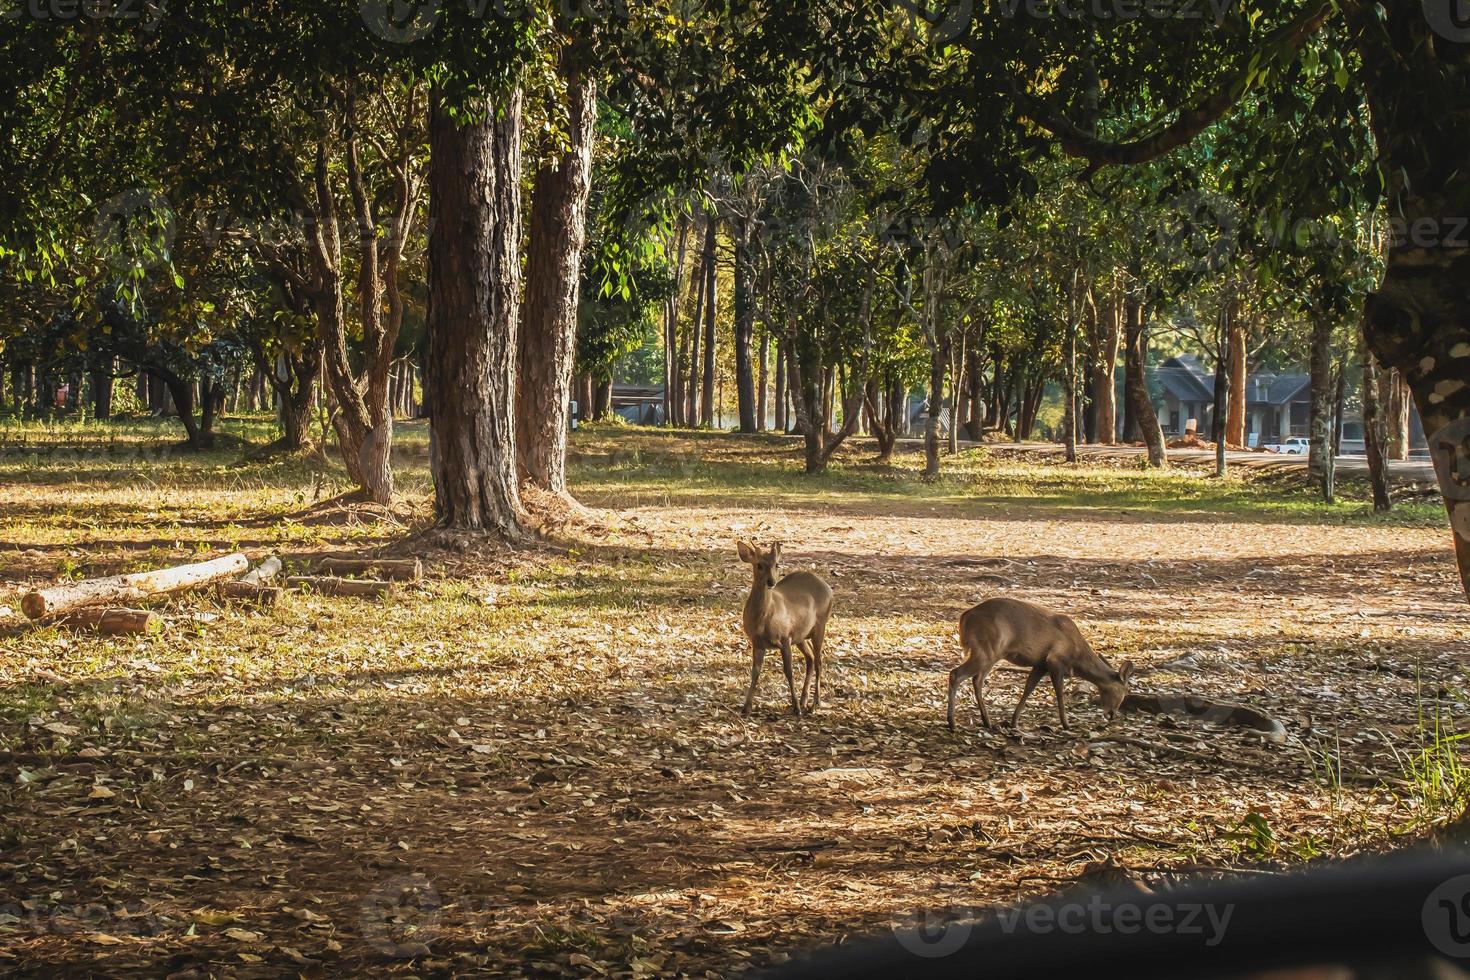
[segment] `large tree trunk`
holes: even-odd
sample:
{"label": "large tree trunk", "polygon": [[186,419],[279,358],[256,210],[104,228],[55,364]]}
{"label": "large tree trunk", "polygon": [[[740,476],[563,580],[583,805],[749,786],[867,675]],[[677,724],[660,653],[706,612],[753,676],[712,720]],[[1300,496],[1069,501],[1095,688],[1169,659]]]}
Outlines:
{"label": "large tree trunk", "polygon": [[1115,373],[1122,334],[1121,324],[1122,310],[1115,277],[1099,313],[1097,335],[1090,366],[1094,400],[1094,437],[1099,444],[1112,445],[1117,442],[1116,389]]}
{"label": "large tree trunk", "polygon": [[1147,447],[1149,464],[1156,467],[1167,466],[1167,455],[1160,423],[1149,395],[1145,373],[1146,355],[1145,309],[1141,301],[1130,297],[1126,303],[1126,385],[1129,404],[1143,440]]}
{"label": "large tree trunk", "polygon": [[1376,357],[1368,348],[1366,340],[1360,331],[1362,375],[1361,397],[1365,447],[1369,471],[1374,510],[1379,514],[1392,510],[1392,499],[1389,487],[1385,454],[1386,431],[1378,397],[1379,373]]}
{"label": "large tree trunk", "polygon": [[1406,460],[1409,452],[1412,396],[1400,373],[1395,369],[1385,367],[1379,374],[1379,400],[1385,423],[1385,456],[1391,460]]}
{"label": "large tree trunk", "polygon": [[1426,433],[1450,522],[1463,589],[1470,598],[1470,312],[1470,245],[1465,221],[1470,212],[1470,92],[1464,82],[1470,71],[1470,46],[1436,36],[1419,4],[1399,4],[1348,12],[1361,55],[1377,150],[1385,159],[1389,210],[1404,225],[1391,241],[1383,280],[1366,305],[1367,340],[1385,365],[1399,370],[1411,389]]}
{"label": "large tree trunk", "polygon": [[1309,481],[1326,491],[1330,452],[1333,389],[1332,322],[1327,317],[1319,315],[1313,318],[1309,361],[1310,371],[1310,436],[1308,466]]}
{"label": "large tree trunk", "polygon": [[516,413],[517,447],[521,479],[557,494],[566,492],[566,457],[570,390],[575,352],[581,254],[584,241],[597,106],[595,74],[587,67],[585,47],[575,42],[565,46],[560,56],[560,72],[566,83],[567,143],[564,151],[543,161],[537,172],[532,199],[523,316],[519,339]]}
{"label": "large tree trunk", "polygon": [[169,372],[162,372],[157,375],[171,398],[179,419],[186,431],[188,447],[192,449],[210,449],[213,444],[212,434],[201,429],[194,416],[195,384]]}
{"label": "large tree trunk", "polygon": [[481,97],[466,108],[487,117],[459,126],[434,92],[430,112],[429,219],[425,377],[430,423],[430,466],[435,488],[435,512],[440,525],[455,530],[490,531],[512,538],[521,534],[515,443],[514,408],[519,289],[521,95],[516,90],[498,107]]}
{"label": "large tree trunk", "polygon": [[[109,356],[91,372],[92,396],[92,410],[93,418],[99,420],[111,419],[112,414],[113,390],[114,380],[113,375],[114,359]],[[0,400],[2,406],[4,400]]]}
{"label": "large tree trunk", "polygon": [[315,401],[315,387],[321,364],[321,340],[318,336],[300,350],[278,356],[274,364],[269,363],[263,350],[256,348],[256,373],[268,383],[275,396],[279,421],[283,434],[275,446],[288,451],[297,451],[308,445],[311,417]]}
{"label": "large tree trunk", "polygon": [[1231,305],[1228,342],[1227,381],[1229,387],[1227,423],[1224,434],[1227,445],[1245,446],[1247,354],[1247,337],[1245,319],[1241,314],[1239,303]]}

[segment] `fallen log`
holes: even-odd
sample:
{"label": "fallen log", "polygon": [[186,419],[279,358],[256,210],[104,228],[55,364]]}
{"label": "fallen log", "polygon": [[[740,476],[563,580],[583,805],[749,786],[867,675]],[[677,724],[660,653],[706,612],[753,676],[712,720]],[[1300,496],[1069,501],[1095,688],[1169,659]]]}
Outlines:
{"label": "fallen log", "polygon": [[139,600],[154,596],[198,587],[236,576],[248,568],[248,560],[245,555],[238,553],[204,562],[149,571],[67,583],[25,594],[21,603],[23,612],[32,620],[49,619],[80,608]]}
{"label": "fallen log", "polygon": [[316,567],[332,575],[377,573],[377,578],[400,581],[419,581],[423,574],[422,562],[419,558],[407,559],[365,559],[328,557],[321,560]]}
{"label": "fallen log", "polygon": [[219,587],[219,594],[224,598],[251,602],[264,606],[273,606],[279,599],[283,590],[268,584],[278,575],[282,567],[280,559],[273,556],[264,560],[239,579],[222,583]]}
{"label": "fallen log", "polygon": [[227,582],[220,585],[218,594],[224,599],[255,604],[268,607],[273,606],[278,602],[285,589],[278,587],[253,585],[241,582]]}
{"label": "fallen log", "polygon": [[280,573],[282,566],[281,560],[273,555],[265,559],[236,581],[240,583],[261,586],[272,580]]}
{"label": "fallen log", "polygon": [[156,613],[146,610],[112,607],[87,607],[64,615],[56,621],[62,626],[90,628],[107,635],[118,635],[154,632],[162,628],[162,619]]}
{"label": "fallen log", "polygon": [[287,586],[296,589],[306,589],[323,595],[336,596],[352,596],[366,598],[375,598],[380,597],[390,591],[393,583],[387,581],[350,579],[325,576],[292,576],[287,579]]}
{"label": "fallen log", "polygon": [[1261,711],[1244,705],[1218,701],[1198,696],[1128,694],[1123,701],[1120,708],[1125,712],[1139,712],[1188,716],[1211,723],[1241,727],[1260,732],[1273,742],[1285,741],[1286,731],[1282,723]]}

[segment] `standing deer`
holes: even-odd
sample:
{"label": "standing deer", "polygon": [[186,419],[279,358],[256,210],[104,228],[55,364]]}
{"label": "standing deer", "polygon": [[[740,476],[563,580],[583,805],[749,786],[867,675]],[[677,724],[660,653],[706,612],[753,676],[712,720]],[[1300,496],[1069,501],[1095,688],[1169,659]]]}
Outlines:
{"label": "standing deer", "polygon": [[1002,659],[1031,669],[1010,722],[1017,728],[1022,708],[1043,675],[1050,675],[1055,692],[1062,728],[1069,728],[1064,697],[1064,681],[1069,674],[1079,676],[1097,687],[1105,713],[1111,718],[1125,697],[1133,665],[1125,663],[1120,670],[1113,670],[1091,647],[1071,618],[1017,599],[998,597],[986,600],[965,612],[959,620],[959,632],[966,659],[949,673],[948,704],[948,727],[954,731],[955,692],[966,678],[971,678],[985,728],[991,727],[984,696],[984,680],[994,665]]}
{"label": "standing deer", "polygon": [[[749,685],[742,714],[749,715],[761,667],[766,650],[780,648],[793,712],[799,716],[805,711],[814,711],[820,704],[823,639],[832,604],[832,590],[822,579],[808,572],[797,572],[777,579],[781,547],[778,541],[763,552],[753,541],[737,541],[737,550],[741,560],[752,565],[753,581],[743,612],[742,627],[751,644],[753,661]],[[806,670],[800,702],[795,693],[792,654],[792,648],[798,649],[804,658]],[[810,710],[806,708],[807,695],[815,673],[815,687]]]}

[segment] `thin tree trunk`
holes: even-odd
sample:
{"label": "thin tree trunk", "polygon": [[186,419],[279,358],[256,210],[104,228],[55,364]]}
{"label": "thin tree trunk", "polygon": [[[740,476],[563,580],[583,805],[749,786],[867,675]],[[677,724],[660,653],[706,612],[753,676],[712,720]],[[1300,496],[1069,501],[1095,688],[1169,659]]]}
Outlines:
{"label": "thin tree trunk", "polygon": [[774,386],[775,410],[775,430],[784,435],[788,429],[787,409],[786,348],[778,339],[776,350],[775,382]]}
{"label": "thin tree trunk", "polygon": [[770,338],[769,331],[762,331],[759,352],[756,408],[757,422],[757,430],[764,432],[768,427],[768,417],[769,357]]}
{"label": "thin tree trunk", "polygon": [[713,233],[713,216],[706,219],[709,223],[705,244],[701,246],[696,273],[697,283],[694,315],[690,327],[690,353],[687,366],[689,379],[686,394],[685,424],[690,427],[697,427],[699,422],[701,359],[703,324],[703,311],[709,278],[707,272],[709,260],[709,240]]}
{"label": "thin tree trunk", "polygon": [[711,214],[706,232],[704,269],[706,278],[705,291],[703,345],[703,371],[700,410],[700,424],[706,426],[714,425],[714,409],[716,360],[717,286],[717,258],[716,254],[717,222],[715,216]]}
{"label": "thin tree trunk", "polygon": [[481,98],[467,108],[485,118],[458,125],[436,91],[431,98],[429,183],[430,193],[426,327],[425,378],[431,431],[430,466],[435,488],[435,508],[439,525],[456,530],[491,531],[512,539],[521,535],[514,424],[514,388],[520,284],[519,256],[521,95],[516,90],[498,107]]}
{"label": "thin tree trunk", "polygon": [[764,422],[758,422],[755,374],[753,370],[752,348],[755,324],[755,270],[750,219],[738,215],[733,226],[734,248],[734,307],[733,311],[737,409],[740,433],[754,433]]}
{"label": "thin tree trunk", "polygon": [[567,142],[563,151],[543,161],[536,174],[532,197],[523,312],[519,337],[516,412],[516,443],[521,479],[552,493],[566,493],[566,450],[576,338],[578,297],[597,110],[595,75],[586,64],[587,52],[581,42],[570,42],[560,53],[559,71],[566,84]]}
{"label": "thin tree trunk", "polygon": [[1313,318],[1310,355],[1310,437],[1308,467],[1309,479],[1326,493],[1327,490],[1327,469],[1331,449],[1333,382],[1332,322],[1325,316],[1319,315]]}
{"label": "thin tree trunk", "polygon": [[940,471],[940,415],[943,405],[945,376],[948,364],[948,338],[936,339],[930,349],[929,409],[924,438],[925,456],[924,477],[936,478]]}

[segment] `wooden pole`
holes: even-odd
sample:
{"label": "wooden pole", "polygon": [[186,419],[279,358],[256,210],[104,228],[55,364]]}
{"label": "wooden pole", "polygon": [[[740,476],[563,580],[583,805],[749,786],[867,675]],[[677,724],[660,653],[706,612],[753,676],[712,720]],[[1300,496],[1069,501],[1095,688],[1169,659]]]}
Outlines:
{"label": "wooden pole", "polygon": [[144,609],[91,607],[76,610],[60,618],[59,623],[66,626],[91,628],[106,635],[116,635],[155,632],[162,628],[162,619],[155,613]]}
{"label": "wooden pole", "polygon": [[376,598],[388,593],[393,586],[389,581],[348,579],[322,576],[292,576],[287,579],[287,586],[297,589],[308,589],[319,594],[333,596],[352,596],[366,598]]}
{"label": "wooden pole", "polygon": [[22,609],[28,617],[34,620],[58,616],[76,609],[125,601],[135,601],[152,596],[194,588],[238,575],[249,567],[249,562],[245,555],[237,553],[210,561],[150,571],[68,583],[24,594],[21,603]]}
{"label": "wooden pole", "polygon": [[380,578],[398,581],[419,581],[423,574],[422,562],[418,558],[399,560],[380,559],[326,558],[319,562],[319,569],[334,575],[377,573]]}

